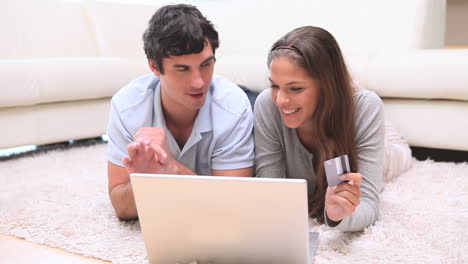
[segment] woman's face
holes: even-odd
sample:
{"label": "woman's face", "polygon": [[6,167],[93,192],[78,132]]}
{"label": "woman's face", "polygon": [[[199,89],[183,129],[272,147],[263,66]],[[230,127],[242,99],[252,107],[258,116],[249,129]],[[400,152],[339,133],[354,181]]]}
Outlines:
{"label": "woman's face", "polygon": [[270,75],[269,79],[271,83],[271,94],[272,98],[282,115],[285,125],[290,128],[297,128],[312,125],[312,118],[318,103],[319,89],[318,81],[310,76],[304,69],[298,66],[290,59],[284,56],[280,56],[272,60],[270,66]]}

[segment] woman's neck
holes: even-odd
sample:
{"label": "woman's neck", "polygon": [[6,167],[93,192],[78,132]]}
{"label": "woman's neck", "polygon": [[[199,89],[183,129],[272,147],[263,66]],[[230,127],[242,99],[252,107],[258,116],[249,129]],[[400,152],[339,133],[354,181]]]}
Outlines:
{"label": "woman's neck", "polygon": [[304,146],[309,152],[314,153],[318,147],[318,144],[319,140],[317,130],[314,126],[310,125],[308,126],[303,126],[299,127],[296,129],[298,138]]}

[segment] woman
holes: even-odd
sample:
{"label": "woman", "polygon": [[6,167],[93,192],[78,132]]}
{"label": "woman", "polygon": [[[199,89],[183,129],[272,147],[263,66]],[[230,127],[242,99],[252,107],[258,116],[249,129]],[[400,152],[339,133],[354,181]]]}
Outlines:
{"label": "woman", "polygon": [[[337,43],[333,36],[324,29],[309,26],[295,29],[277,41],[272,47],[268,56],[271,88],[262,92],[257,99],[255,106],[255,122],[256,176],[261,177],[281,177],[306,179],[308,184],[309,213],[320,222],[343,231],[359,231],[374,223],[379,218],[379,196],[383,180],[384,128],[383,103],[375,93],[354,86]],[[323,162],[345,154],[348,155],[352,173],[348,173],[341,176],[345,182],[333,187],[328,187]]]}

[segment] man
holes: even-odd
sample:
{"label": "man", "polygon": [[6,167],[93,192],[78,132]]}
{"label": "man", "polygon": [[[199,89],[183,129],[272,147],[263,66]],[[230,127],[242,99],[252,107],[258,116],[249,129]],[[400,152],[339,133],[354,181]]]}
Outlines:
{"label": "man", "polygon": [[253,130],[253,119],[251,107],[246,95],[239,87],[223,78],[213,75],[215,60],[215,51],[219,45],[218,34],[211,23],[194,6],[184,5],[168,5],[159,9],[149,21],[149,25],[143,36],[144,48],[152,74],[141,77],[131,82],[114,95],[111,102],[110,116],[107,132],[109,138],[108,151],[108,179],[109,195],[118,219],[127,220],[138,218],[129,173],[195,174],[223,176],[252,176],[254,163]]}

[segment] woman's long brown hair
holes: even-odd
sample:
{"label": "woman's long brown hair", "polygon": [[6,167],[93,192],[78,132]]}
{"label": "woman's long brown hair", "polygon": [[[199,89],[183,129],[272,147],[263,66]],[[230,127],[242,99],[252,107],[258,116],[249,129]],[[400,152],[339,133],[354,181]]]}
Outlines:
{"label": "woman's long brown hair", "polygon": [[306,178],[308,182],[315,180],[314,191],[308,195],[309,214],[321,223],[324,223],[324,211],[327,182],[324,167],[324,161],[344,154],[348,155],[352,172],[357,172],[357,152],[355,143],[353,86],[351,78],[346,66],[340,49],[334,37],[328,31],[317,27],[308,26],[295,29],[284,36],[273,45],[268,56],[268,67],[272,60],[281,56],[285,56],[308,72],[312,78],[317,79],[320,86],[318,104],[313,116],[315,121],[316,133],[318,137],[318,146],[314,151],[313,163],[316,177],[312,180],[311,175]]}

